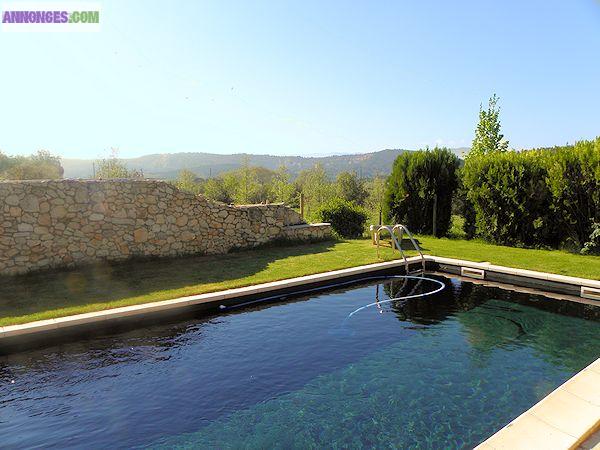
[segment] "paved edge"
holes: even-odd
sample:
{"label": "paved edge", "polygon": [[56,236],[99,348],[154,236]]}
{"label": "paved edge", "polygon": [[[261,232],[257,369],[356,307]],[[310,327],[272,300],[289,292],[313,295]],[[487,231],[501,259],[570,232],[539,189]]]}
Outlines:
{"label": "paved edge", "polygon": [[600,357],[537,403],[479,445],[475,450],[502,449],[520,450],[543,449],[567,449],[586,448],[585,442],[600,426]]}
{"label": "paved edge", "polygon": [[503,266],[495,265],[488,263],[481,263],[465,260],[433,256],[428,255],[426,258],[441,265],[447,265],[472,268],[498,273],[557,283],[561,283],[576,286],[581,286],[595,288],[600,288],[600,281],[596,280],[567,276],[543,272],[514,268]]}

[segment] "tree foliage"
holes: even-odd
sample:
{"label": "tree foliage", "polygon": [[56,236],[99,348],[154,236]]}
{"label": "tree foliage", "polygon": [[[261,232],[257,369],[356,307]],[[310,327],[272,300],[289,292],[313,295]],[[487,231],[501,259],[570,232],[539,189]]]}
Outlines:
{"label": "tree foliage", "polygon": [[501,132],[501,124],[499,118],[500,110],[498,106],[499,98],[494,94],[489,100],[487,110],[480,104],[479,119],[475,132],[475,137],[473,141],[471,149],[467,156],[467,159],[474,156],[478,156],[496,152],[505,152],[508,148],[508,143]]}
{"label": "tree foliage", "polygon": [[176,180],[175,181],[175,186],[182,190],[195,194],[201,193],[202,186],[199,178],[192,172],[185,169],[180,171]]}
{"label": "tree foliage", "polygon": [[325,203],[335,197],[335,188],[329,180],[325,171],[321,165],[317,164],[311,169],[305,170],[301,172],[296,180],[297,189],[304,197],[305,216],[311,220],[314,218],[318,208]]}
{"label": "tree foliage", "polygon": [[553,196],[553,209],[556,218],[560,218],[560,229],[577,247],[581,247],[589,239],[595,222],[600,222],[600,136],[592,141],[580,141],[573,146],[557,147],[546,151],[548,167],[548,184]]}
{"label": "tree foliage", "polygon": [[15,180],[52,179],[60,179],[63,175],[63,170],[60,158],[49,153],[48,151],[41,150],[30,156],[9,156],[0,152],[0,179]]}
{"label": "tree foliage", "polygon": [[284,165],[283,165],[278,168],[273,177],[271,187],[271,191],[275,201],[290,205],[297,205],[297,193],[294,184],[290,182],[290,177],[289,173]]}
{"label": "tree foliage", "polygon": [[452,152],[445,148],[436,148],[432,150],[424,150],[402,154],[396,159],[390,176],[387,182],[384,204],[384,214],[388,222],[403,223],[413,232],[428,234],[433,234],[433,217],[434,203],[436,207],[436,236],[446,236],[451,226],[452,199],[458,184],[457,172],[459,164],[459,160]]}
{"label": "tree foliage", "polygon": [[468,199],[472,202],[476,217],[476,231],[478,236],[489,241],[508,245],[554,247],[563,246],[580,250],[588,242],[593,242],[594,223],[600,222],[600,137],[592,141],[582,141],[570,146],[515,152],[497,152],[472,157],[465,163],[463,180]]}
{"label": "tree foliage", "polygon": [[136,170],[129,170],[123,161],[118,158],[118,151],[112,148],[110,157],[99,160],[94,163],[95,167],[95,178],[104,180],[111,179],[143,178],[143,172]]}
{"label": "tree foliage", "polygon": [[223,178],[218,177],[208,179],[204,185],[204,195],[208,198],[220,202],[228,204],[233,203],[233,198],[232,193],[228,191],[225,185]]}
{"label": "tree foliage", "polygon": [[200,182],[202,186],[200,190],[207,198],[225,203],[250,204],[280,202],[293,202],[294,186],[287,181],[289,176],[284,168],[280,168],[277,172],[261,167],[256,167],[245,164],[242,168],[223,173],[216,177]]}
{"label": "tree foliage", "polygon": [[589,254],[600,255],[600,223],[592,223],[592,231],[589,237],[589,241],[585,243],[581,251],[582,254]]}
{"label": "tree foliage", "polygon": [[348,171],[339,173],[336,179],[336,192],[338,197],[361,206],[364,205],[365,201],[368,196],[368,193],[365,188],[364,180],[361,180],[355,172],[346,172]]}
{"label": "tree foliage", "polygon": [[467,196],[475,209],[477,235],[490,242],[507,245],[530,246],[539,246],[550,245],[555,238],[556,228],[552,210],[552,195],[546,183],[548,173],[543,153],[535,151],[527,152],[499,152],[474,156],[465,164],[463,181],[467,190]]}
{"label": "tree foliage", "polygon": [[367,191],[368,195],[365,201],[365,207],[370,216],[369,219],[372,224],[382,224],[386,186],[386,179],[379,175],[377,175],[371,180],[366,181],[365,186],[365,190]]}

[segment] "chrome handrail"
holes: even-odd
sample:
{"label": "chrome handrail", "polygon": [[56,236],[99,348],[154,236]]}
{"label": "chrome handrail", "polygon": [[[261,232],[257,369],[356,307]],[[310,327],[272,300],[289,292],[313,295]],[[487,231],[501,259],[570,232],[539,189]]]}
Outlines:
{"label": "chrome handrail", "polygon": [[380,235],[381,231],[388,231],[392,240],[392,249],[396,246],[400,247],[392,227],[387,225],[381,225],[375,232],[375,242],[377,245],[377,253],[378,257],[380,256],[379,251],[379,247]]}
{"label": "chrome handrail", "polygon": [[[423,273],[426,268],[426,262],[423,254],[419,246],[415,240],[412,234],[404,224],[397,224],[392,227],[388,225],[382,225],[375,231],[374,236],[375,242],[377,245],[377,254],[379,258],[379,244],[381,231],[389,231],[392,241],[392,248],[397,247],[404,261],[406,274],[409,274],[409,265],[408,260],[403,250],[401,245],[405,231],[414,248],[419,254],[421,258]],[[398,233],[398,238],[396,238],[396,233]]]}
{"label": "chrome handrail", "polygon": [[423,271],[425,271],[426,265],[426,261],[418,243],[417,243],[409,229],[405,225],[397,224],[393,227],[393,231],[400,230],[399,241],[401,245],[403,238],[403,233],[406,232],[414,248],[419,254],[421,259]]}

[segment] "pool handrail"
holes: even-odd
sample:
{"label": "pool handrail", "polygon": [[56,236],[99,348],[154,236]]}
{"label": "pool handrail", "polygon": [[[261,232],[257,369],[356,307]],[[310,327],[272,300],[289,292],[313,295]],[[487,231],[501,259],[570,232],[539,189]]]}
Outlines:
{"label": "pool handrail", "polygon": [[[422,271],[425,272],[426,266],[426,262],[423,254],[418,244],[415,240],[412,234],[404,224],[397,224],[393,226],[387,225],[380,225],[374,233],[375,242],[377,246],[377,254],[379,258],[379,244],[381,231],[389,231],[392,240],[391,244],[392,248],[396,247],[399,251],[404,261],[406,274],[409,274],[409,265],[408,260],[403,250],[401,245],[405,231],[414,248],[420,255],[422,266]],[[398,232],[398,238],[395,236]]]}

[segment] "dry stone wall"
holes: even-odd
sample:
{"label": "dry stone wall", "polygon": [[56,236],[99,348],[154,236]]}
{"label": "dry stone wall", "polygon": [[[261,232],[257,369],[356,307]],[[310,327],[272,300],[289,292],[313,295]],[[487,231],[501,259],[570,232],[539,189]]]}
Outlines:
{"label": "dry stone wall", "polygon": [[51,181],[0,181],[0,275],[11,275],[47,268],[85,264],[101,260],[121,260],[136,256],[172,256],[188,254],[217,254],[226,253],[233,249],[249,248],[280,239],[308,240],[325,239],[332,235],[328,224],[306,225],[295,211],[281,204],[237,206],[224,205],[181,191],[166,182],[145,180],[55,180]]}

